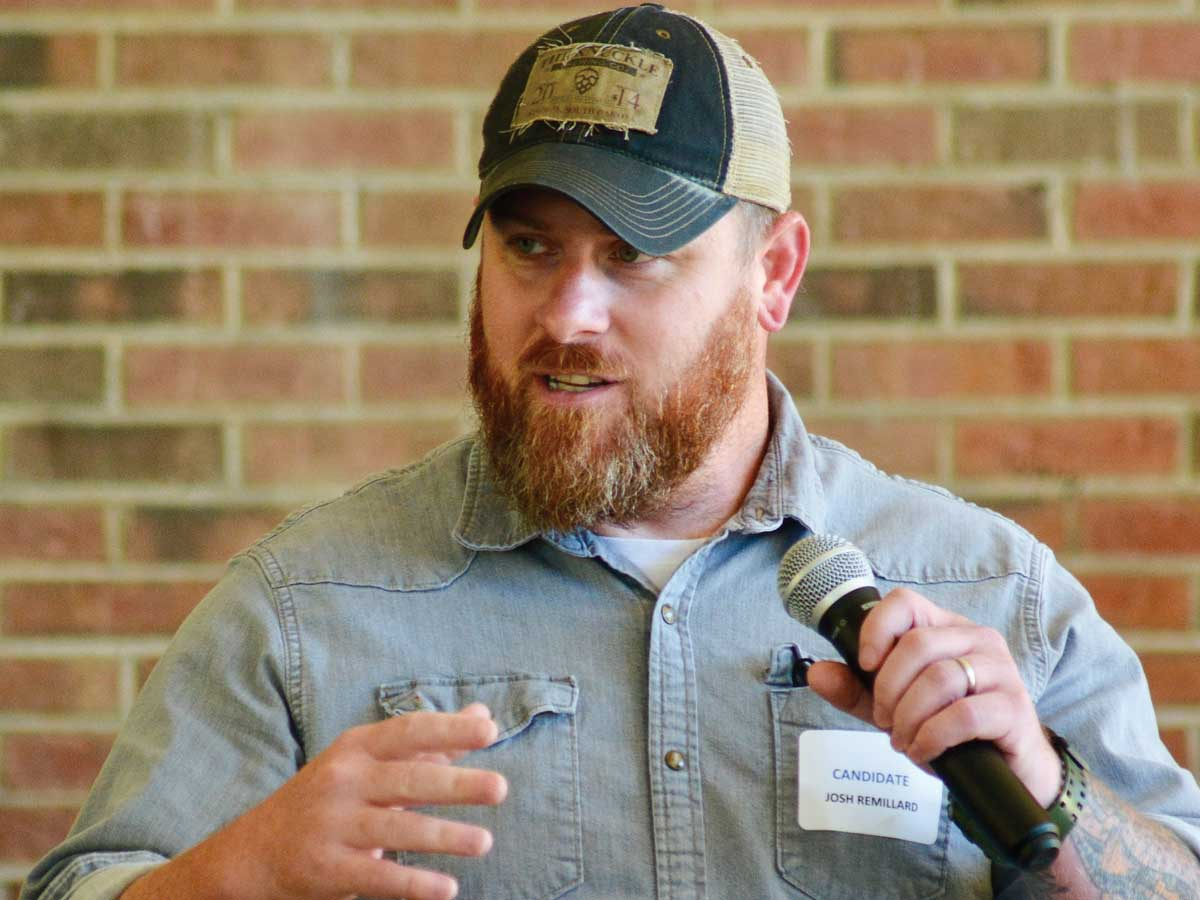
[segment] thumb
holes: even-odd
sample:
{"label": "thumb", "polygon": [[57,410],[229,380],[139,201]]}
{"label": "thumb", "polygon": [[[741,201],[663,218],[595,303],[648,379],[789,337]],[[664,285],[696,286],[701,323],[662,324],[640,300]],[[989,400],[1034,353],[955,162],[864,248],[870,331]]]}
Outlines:
{"label": "thumb", "polygon": [[807,681],[810,688],[821,697],[837,708],[854,716],[869,724],[873,724],[873,699],[870,693],[858,680],[845,664],[826,660],[813,663],[807,670]]}

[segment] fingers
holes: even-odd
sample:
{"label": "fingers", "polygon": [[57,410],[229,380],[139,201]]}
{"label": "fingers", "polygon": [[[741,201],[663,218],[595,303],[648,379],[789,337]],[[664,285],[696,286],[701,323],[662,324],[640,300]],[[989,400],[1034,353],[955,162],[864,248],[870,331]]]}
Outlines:
{"label": "fingers", "polygon": [[378,806],[471,805],[498,805],[507,797],[508,783],[500,773],[479,769],[463,768],[427,761],[380,762],[373,766],[366,781],[364,800]]}
{"label": "fingers", "polygon": [[[928,714],[965,695],[968,687],[964,671],[953,659],[958,656],[971,655],[972,665],[978,656],[981,629],[975,626],[954,626],[940,628],[917,627],[901,636],[878,669],[874,687],[874,713],[876,724],[883,729],[892,728],[902,698],[912,703],[914,698],[908,696],[916,690],[923,702],[920,708]],[[975,666],[977,679],[976,691],[981,690],[979,666]]]}
{"label": "fingers", "polygon": [[919,723],[911,738],[899,738],[893,731],[893,746],[917,764],[928,763],[951,747],[972,739],[996,741],[1006,735],[1014,718],[1013,701],[1007,694],[990,692],[961,699]]}
{"label": "fingers", "polygon": [[357,737],[368,752],[378,759],[403,759],[423,753],[443,753],[453,757],[486,747],[495,742],[499,731],[483,704],[473,704],[458,713],[416,712],[394,717],[357,729]]}
{"label": "fingers", "polygon": [[807,683],[817,694],[837,708],[859,718],[865,722],[872,724],[873,699],[870,693],[858,680],[848,667],[840,663],[826,660],[813,663],[807,670]]}
{"label": "fingers", "polygon": [[384,848],[391,850],[470,857],[484,855],[491,850],[493,843],[492,833],[484,828],[466,823],[439,818],[408,810],[376,808],[363,808],[356,818],[349,841],[350,845],[362,849]]}
{"label": "fingers", "polygon": [[353,859],[347,864],[346,879],[352,893],[375,897],[409,900],[453,900],[458,894],[458,883],[453,877],[440,872],[400,865],[390,860],[361,856]]}
{"label": "fingers", "polygon": [[971,621],[960,615],[944,610],[916,592],[903,588],[899,588],[888,592],[877,606],[872,609],[863,624],[860,636],[859,663],[866,670],[873,671],[889,653],[899,639],[915,628],[955,625],[971,625]]}

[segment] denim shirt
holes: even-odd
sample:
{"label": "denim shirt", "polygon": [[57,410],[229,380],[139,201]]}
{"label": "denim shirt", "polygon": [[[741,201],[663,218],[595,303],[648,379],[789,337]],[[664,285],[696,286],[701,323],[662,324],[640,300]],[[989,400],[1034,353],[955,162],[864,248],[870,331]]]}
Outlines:
{"label": "denim shirt", "polygon": [[455,710],[475,700],[488,704],[499,726],[499,742],[468,757],[471,765],[499,770],[510,782],[509,798],[499,807],[444,810],[494,831],[494,850],[478,860],[399,853],[400,860],[450,871],[461,881],[460,897],[486,900],[773,898],[832,900],[993,896],[992,867],[949,821],[944,800],[934,843],[804,829],[797,824],[798,735],[809,729],[870,729],[834,709],[805,687],[803,657],[834,658],[833,647],[787,615],[776,591],[776,569],[785,550],[811,530],[837,533],[856,543],[870,557],[882,590],[901,584],[1004,634],[1042,720],[1068,739],[1097,775],[1127,799],[1200,849],[1200,790],[1163,748],[1140,664],[1046,547],[1010,521],[926,485],[885,475],[838,443],[807,434],[786,390],[771,376],[772,435],[756,481],[738,514],[684,563],[657,594],[627,562],[603,556],[591,533],[539,534],[527,527],[496,490],[479,444],[471,437],[446,445],[410,468],[375,476],[343,496],[295,514],[243,554],[184,624],[140,696],[69,838],[30,873],[21,900],[114,898],[136,876],[192,845],[266,797],[349,727],[421,709]]}

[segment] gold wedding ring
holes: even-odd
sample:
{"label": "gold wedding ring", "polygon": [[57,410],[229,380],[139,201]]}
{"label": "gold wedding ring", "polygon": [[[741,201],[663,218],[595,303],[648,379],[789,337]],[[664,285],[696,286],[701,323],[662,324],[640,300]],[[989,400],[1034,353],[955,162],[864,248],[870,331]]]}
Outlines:
{"label": "gold wedding ring", "polygon": [[965,657],[954,657],[954,661],[957,662],[962,669],[967,679],[967,687],[965,696],[970,696],[976,693],[977,686],[976,675],[973,667]]}

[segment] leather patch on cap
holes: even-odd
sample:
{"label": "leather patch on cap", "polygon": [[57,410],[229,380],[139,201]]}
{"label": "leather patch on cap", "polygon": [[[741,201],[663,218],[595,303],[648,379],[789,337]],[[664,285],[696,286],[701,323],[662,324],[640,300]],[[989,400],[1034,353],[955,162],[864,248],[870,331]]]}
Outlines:
{"label": "leather patch on cap", "polygon": [[539,53],[514,113],[512,128],[519,129],[538,121],[595,124],[618,130],[634,130],[655,134],[663,97],[673,69],[673,61],[657,52],[620,45],[596,43],[578,43],[542,49]]}

